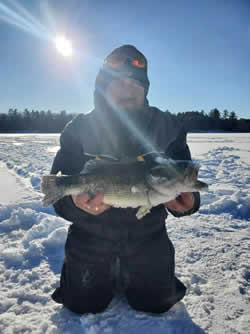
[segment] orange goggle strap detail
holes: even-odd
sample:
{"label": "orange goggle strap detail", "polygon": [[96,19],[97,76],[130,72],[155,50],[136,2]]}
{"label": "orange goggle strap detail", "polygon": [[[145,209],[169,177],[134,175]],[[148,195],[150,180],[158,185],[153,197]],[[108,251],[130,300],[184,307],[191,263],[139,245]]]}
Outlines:
{"label": "orange goggle strap detail", "polygon": [[135,58],[127,56],[122,56],[112,55],[114,56],[110,56],[105,59],[104,63],[112,67],[119,67],[128,62],[135,67],[142,68],[146,68],[146,62],[145,58],[141,57],[139,57]]}

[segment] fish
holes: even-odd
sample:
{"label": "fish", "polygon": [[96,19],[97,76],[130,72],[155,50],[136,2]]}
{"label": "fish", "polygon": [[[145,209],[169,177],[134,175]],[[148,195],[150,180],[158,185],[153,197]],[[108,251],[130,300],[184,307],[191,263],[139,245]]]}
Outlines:
{"label": "fish", "polygon": [[144,217],[154,207],[174,199],[183,192],[197,192],[209,189],[205,182],[198,180],[198,174],[200,166],[195,162],[188,160],[175,160],[168,158],[158,158],[151,161],[105,161],[92,159],[86,163],[84,168],[79,174],[71,175],[43,175],[41,182],[41,190],[44,195],[42,202],[44,207],[52,205],[65,196],[87,193],[90,198],[94,198],[98,191],[102,190],[104,194],[104,203],[117,208],[138,208],[135,216],[139,219]]}

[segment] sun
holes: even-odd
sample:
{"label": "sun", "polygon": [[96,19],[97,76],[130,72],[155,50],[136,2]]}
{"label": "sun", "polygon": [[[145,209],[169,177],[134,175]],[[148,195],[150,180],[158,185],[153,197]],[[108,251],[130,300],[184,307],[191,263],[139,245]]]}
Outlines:
{"label": "sun", "polygon": [[60,36],[56,36],[55,41],[55,45],[57,50],[62,56],[67,57],[72,57],[73,51],[71,42],[63,36],[62,35]]}

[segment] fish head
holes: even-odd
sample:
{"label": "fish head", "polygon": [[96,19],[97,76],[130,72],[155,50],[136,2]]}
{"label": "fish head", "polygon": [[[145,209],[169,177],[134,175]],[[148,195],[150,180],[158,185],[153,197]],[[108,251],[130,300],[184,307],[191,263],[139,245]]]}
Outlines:
{"label": "fish head", "polygon": [[169,159],[164,162],[151,169],[150,174],[148,180],[150,184],[154,189],[163,194],[167,194],[171,190],[178,192],[194,192],[204,190],[207,188],[207,184],[203,182],[198,180],[198,174],[200,166],[196,163],[192,161],[186,160],[180,160],[176,161],[171,159]]}

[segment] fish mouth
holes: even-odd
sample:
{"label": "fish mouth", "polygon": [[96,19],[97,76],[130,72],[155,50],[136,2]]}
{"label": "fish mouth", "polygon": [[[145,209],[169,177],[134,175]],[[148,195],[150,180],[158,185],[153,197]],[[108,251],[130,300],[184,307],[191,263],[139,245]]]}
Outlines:
{"label": "fish mouth", "polygon": [[187,170],[187,176],[190,181],[190,182],[194,184],[194,188],[198,190],[196,191],[203,190],[208,190],[208,185],[206,183],[199,180],[198,179],[198,174],[200,167],[199,165],[194,165],[196,166],[188,167]]}
{"label": "fish mouth", "polygon": [[195,166],[190,166],[187,168],[187,172],[186,172],[189,179],[192,180],[197,180],[198,176],[199,168],[201,168],[197,165],[193,165]]}

